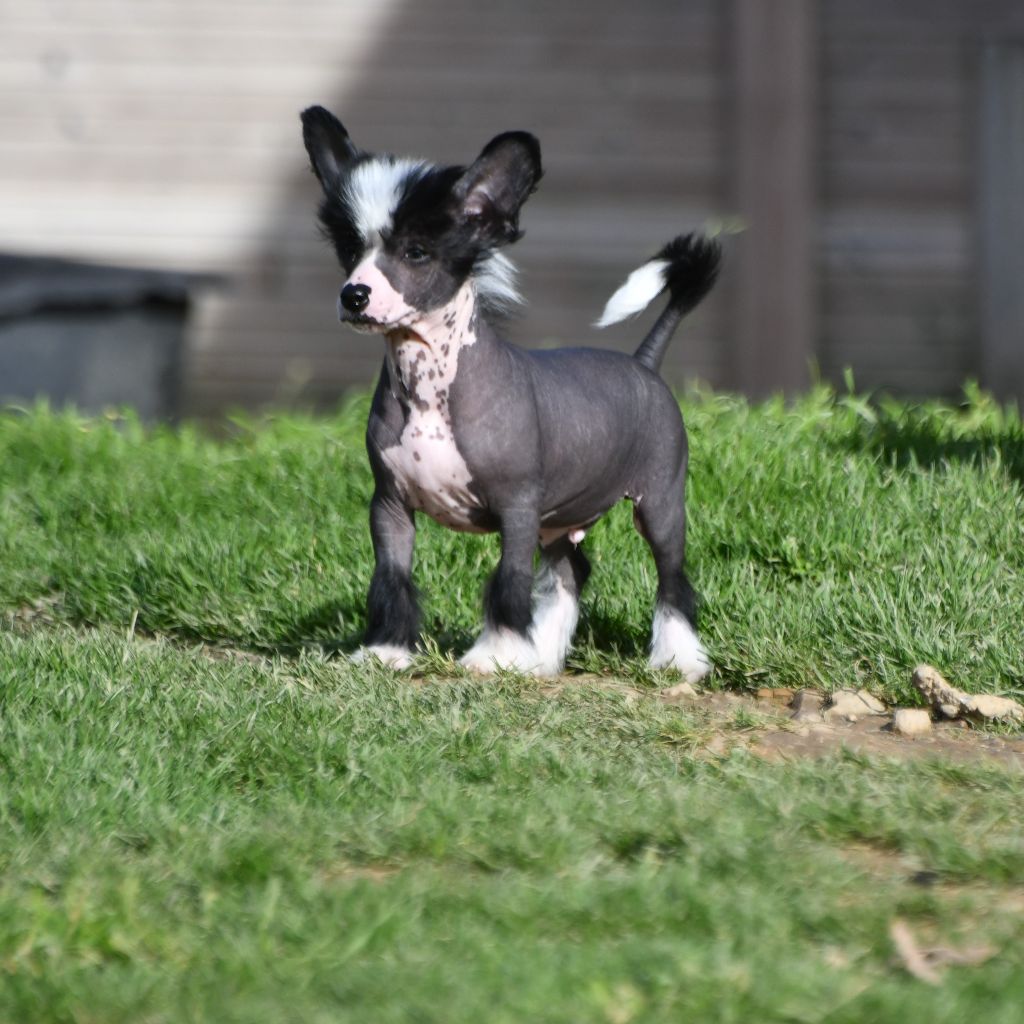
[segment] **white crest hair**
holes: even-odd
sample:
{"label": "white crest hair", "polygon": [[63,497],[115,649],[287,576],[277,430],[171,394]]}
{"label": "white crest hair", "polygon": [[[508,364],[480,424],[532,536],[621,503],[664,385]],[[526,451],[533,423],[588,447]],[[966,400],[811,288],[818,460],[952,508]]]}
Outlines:
{"label": "white crest hair", "polygon": [[483,302],[499,310],[507,309],[522,302],[522,298],[516,285],[517,267],[504,253],[494,252],[477,264],[472,273],[478,297]]}
{"label": "white crest hair", "polygon": [[357,228],[369,246],[377,242],[377,235],[389,226],[405,185],[409,178],[428,169],[431,165],[424,160],[377,157],[358,164],[347,178],[343,191],[344,200],[352,212]]}
{"label": "white crest hair", "polygon": [[667,287],[666,272],[671,264],[665,259],[653,259],[632,272],[623,284],[609,299],[600,318],[593,325],[598,328],[603,328],[639,313]]}

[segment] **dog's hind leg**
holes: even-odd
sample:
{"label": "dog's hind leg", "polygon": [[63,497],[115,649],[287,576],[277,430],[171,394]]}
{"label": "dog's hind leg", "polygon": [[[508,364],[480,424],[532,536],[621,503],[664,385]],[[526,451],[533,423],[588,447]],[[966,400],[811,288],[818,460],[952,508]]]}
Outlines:
{"label": "dog's hind leg", "polygon": [[353,657],[358,661],[372,655],[394,668],[404,669],[410,666],[419,631],[419,613],[417,597],[411,575],[415,533],[414,513],[390,492],[378,486],[370,506],[370,523],[376,563],[368,594],[368,620],[365,644]]}
{"label": "dog's hind leg", "polygon": [[534,584],[534,603],[533,622],[530,634],[539,659],[538,674],[555,675],[563,670],[578,618],[580,595],[590,572],[590,565],[583,551],[566,536],[562,536],[541,549],[540,566]]}
{"label": "dog's hind leg", "polygon": [[669,487],[656,489],[654,493],[646,493],[635,503],[634,518],[638,529],[649,545],[655,560],[658,578],[658,585],[652,629],[650,664],[653,669],[678,669],[688,683],[696,683],[710,671],[710,661],[695,631],[696,596],[684,572],[686,518],[683,497],[684,480],[681,473]]}

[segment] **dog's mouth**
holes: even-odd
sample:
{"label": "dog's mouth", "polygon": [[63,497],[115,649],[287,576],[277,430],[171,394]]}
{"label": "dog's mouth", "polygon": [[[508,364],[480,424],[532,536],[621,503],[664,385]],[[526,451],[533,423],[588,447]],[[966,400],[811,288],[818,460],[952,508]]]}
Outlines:
{"label": "dog's mouth", "polygon": [[361,314],[346,313],[341,322],[362,334],[385,335],[388,341],[396,344],[403,342],[416,342],[429,346],[428,340],[415,330],[402,322],[389,324]]}
{"label": "dog's mouth", "polygon": [[392,326],[365,315],[358,313],[345,312],[340,321],[360,333],[378,334],[387,332]]}

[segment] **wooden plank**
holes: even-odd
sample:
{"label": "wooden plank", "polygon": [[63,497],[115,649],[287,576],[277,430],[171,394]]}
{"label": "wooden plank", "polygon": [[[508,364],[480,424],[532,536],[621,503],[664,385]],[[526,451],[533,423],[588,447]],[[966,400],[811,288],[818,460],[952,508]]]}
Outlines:
{"label": "wooden plank", "polygon": [[875,203],[880,206],[909,209],[928,207],[956,202],[962,205],[969,201],[971,178],[970,169],[964,165],[951,167],[940,164],[921,164],[898,168],[879,163],[868,165],[858,161],[835,161],[823,168],[822,198],[830,202],[849,202],[855,200]]}
{"label": "wooden plank", "polygon": [[[164,183],[173,189],[187,181],[189,187],[228,188],[234,185],[256,187],[262,182],[291,178],[305,184],[308,162],[300,148],[240,151],[217,150],[199,145],[134,148],[127,145],[89,146],[74,158],[77,181],[89,185],[111,183],[110,194],[115,206],[119,187]],[[689,193],[710,197],[718,191],[720,160],[710,148],[688,154],[675,148],[658,153],[656,143],[639,157],[636,153],[605,153],[601,160],[591,158],[582,146],[579,151],[560,153],[546,160],[545,194],[564,193],[602,195],[614,204],[611,182],[618,180],[622,196],[658,194],[667,198]],[[41,145],[34,147],[11,145],[4,152],[4,186],[22,185],[23,195],[38,184],[68,182],[69,151],[63,147]],[[468,161],[495,132],[484,128],[470,144],[463,146],[461,161]],[[406,151],[417,152],[426,147],[409,146]],[[638,129],[636,138],[646,138],[642,129]]]}
{"label": "wooden plank", "polygon": [[779,391],[794,392],[806,386],[815,337],[815,306],[812,240],[814,229],[814,182],[815,29],[813,0],[735,0],[733,7],[735,39],[733,57],[736,102],[734,136],[736,207],[750,227],[738,240],[736,265],[737,311],[732,371],[736,386],[755,398]]}
{"label": "wooden plank", "polygon": [[901,0],[897,3],[892,0],[826,0],[822,4],[822,21],[828,33],[854,33],[867,40],[883,44],[894,37],[914,38],[918,42],[957,33],[965,38],[1019,34],[1024,28],[1024,9],[1018,0]]}
{"label": "wooden plank", "polygon": [[909,273],[946,275],[960,274],[966,282],[970,274],[973,258],[973,238],[970,220],[961,204],[932,204],[920,209],[910,208],[902,202],[888,202],[873,204],[865,202],[846,206],[833,205],[822,218],[820,229],[820,257],[825,275],[845,270],[878,274]]}
{"label": "wooden plank", "polygon": [[618,35],[651,35],[667,31],[695,31],[716,16],[716,0],[689,0],[685,3],[667,5],[661,0],[634,0],[627,19],[618,0],[591,0],[586,4],[551,4],[549,0],[520,0],[516,3],[481,4],[478,0],[443,0],[436,2],[403,3],[399,0],[375,0],[374,4],[326,0],[304,0],[300,3],[256,2],[249,0],[163,0],[96,0],[87,4],[72,0],[62,4],[53,1],[43,4],[8,3],[4,12],[5,25],[44,29],[58,24],[65,29],[91,25],[107,29],[135,24],[155,31],[194,30],[197,25],[229,31],[256,30],[294,31],[298,24],[307,30],[330,32],[347,31],[350,24],[357,31],[366,20],[378,17],[378,10],[401,22],[406,29],[428,31],[442,25],[452,34],[452,28],[485,36],[495,29],[542,32],[543,28],[556,28],[581,40],[603,34],[596,30],[610,24]]}
{"label": "wooden plank", "polygon": [[837,272],[821,274],[821,283],[824,309],[823,323],[847,317],[857,317],[867,311],[878,316],[903,315],[918,309],[926,316],[970,315],[974,302],[974,291],[966,277],[960,273],[932,272],[895,274],[869,272],[849,273]]}
{"label": "wooden plank", "polygon": [[[252,29],[197,26],[189,30],[161,31],[149,26],[78,25],[67,57],[76,64],[140,66],[152,61],[165,64],[176,53],[187,67],[205,64],[241,69],[260,61],[301,66],[338,60],[338,30],[328,32],[295,22],[279,29]],[[697,33],[678,38],[664,31],[642,32],[639,25],[630,19],[631,32],[589,36],[584,61],[578,51],[572,64],[643,77],[675,60],[686,62],[689,71],[713,73],[714,54]],[[486,59],[495,46],[494,32],[482,31],[472,22],[460,29],[457,42],[462,72],[470,77],[538,68],[546,62],[545,32],[539,27],[508,26],[525,41],[536,43],[508,50],[499,70]],[[439,22],[422,29],[389,30],[387,47],[408,53],[411,63],[427,70],[439,70],[437,56],[452,51],[453,36],[446,24]],[[0,61],[25,60],[25,55],[43,52],[55,42],[52,26],[23,27],[8,25],[0,40]],[[351,28],[346,15],[345,46],[352,49],[352,61],[365,71],[378,59],[379,18]]]}
{"label": "wooden plank", "polygon": [[980,189],[982,346],[981,381],[1001,397],[1024,399],[1024,195],[1024,45],[992,43],[984,46],[981,79],[981,162],[979,180]]}
{"label": "wooden plank", "polygon": [[[276,279],[337,274],[333,253],[317,233],[314,220],[317,197],[311,179],[303,167],[302,174],[310,179],[308,195],[274,205],[274,194],[258,190],[186,189],[178,196],[162,196],[156,191],[105,188],[76,196],[45,190],[30,204],[16,190],[0,189],[0,214],[7,243],[30,251],[63,250],[85,257],[116,259],[121,252],[144,263],[157,259],[181,268],[229,270],[243,281],[250,273],[263,285],[267,276],[265,247],[272,251]],[[525,209],[522,221],[527,237],[509,252],[513,259],[536,274],[532,284],[538,292],[548,286],[551,271],[594,279],[594,286],[610,294],[627,273],[650,257],[670,236],[700,226],[705,217],[699,208],[672,202],[650,204],[648,195],[639,204],[621,196],[613,206],[609,199],[568,204],[540,195]]]}

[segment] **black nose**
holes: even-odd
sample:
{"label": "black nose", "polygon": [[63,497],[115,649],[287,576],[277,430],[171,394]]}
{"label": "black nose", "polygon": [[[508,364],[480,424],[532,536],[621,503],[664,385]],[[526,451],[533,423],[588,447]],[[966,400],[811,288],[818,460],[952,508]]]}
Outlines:
{"label": "black nose", "polygon": [[364,284],[346,284],[342,290],[340,296],[341,305],[349,312],[358,314],[368,305],[371,288]]}

